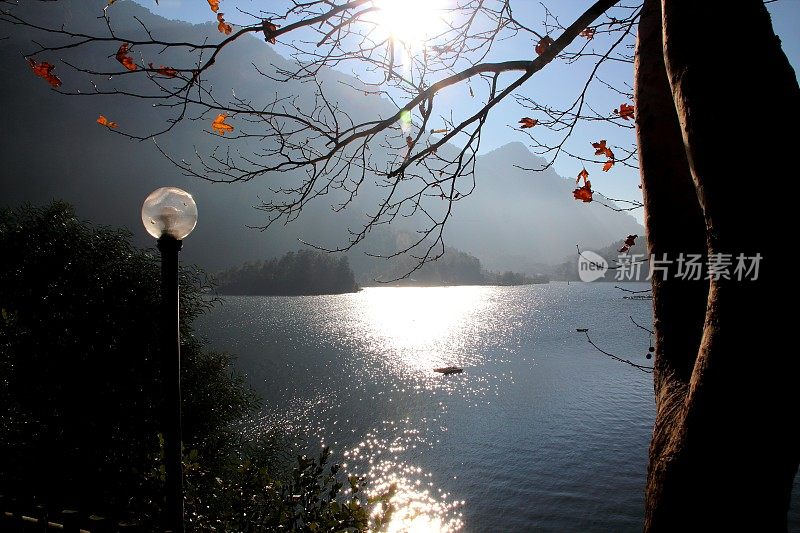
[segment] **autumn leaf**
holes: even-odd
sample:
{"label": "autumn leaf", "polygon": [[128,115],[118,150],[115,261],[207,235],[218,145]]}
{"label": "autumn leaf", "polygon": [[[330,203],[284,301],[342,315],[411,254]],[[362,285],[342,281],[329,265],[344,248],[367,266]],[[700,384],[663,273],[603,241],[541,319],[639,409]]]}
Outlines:
{"label": "autumn leaf", "polygon": [[595,155],[605,155],[609,158],[613,159],[614,155],[612,151],[608,148],[606,144],[607,140],[601,140],[595,143],[591,143],[593,148],[595,148]]}
{"label": "autumn leaf", "polygon": [[226,23],[224,17],[224,13],[217,13],[218,27],[218,31],[226,35],[230,35],[232,32],[232,27],[230,24]]}
{"label": "autumn leaf", "polygon": [[519,120],[520,128],[523,129],[531,128],[535,127],[538,123],[538,119],[534,119],[527,117],[525,117]]}
{"label": "autumn leaf", "polygon": [[552,38],[548,36],[544,36],[535,47],[535,51],[537,55],[542,55],[554,42]]}
{"label": "autumn leaf", "polygon": [[582,178],[584,180],[584,184],[588,183],[588,178],[589,174],[587,170],[584,168],[578,175],[576,179],[576,184],[578,184]]}
{"label": "autumn leaf", "polygon": [[468,86],[470,96],[474,98],[474,92],[471,86]]}
{"label": "autumn leaf", "polygon": [[602,169],[605,173],[609,170],[614,166],[615,162],[615,157],[613,152],[606,144],[607,140],[600,140],[599,142],[595,142],[591,143],[593,148],[595,148],[595,155],[605,155],[608,159],[605,163]]}
{"label": "autumn leaf", "polygon": [[214,13],[217,13],[219,8],[219,4],[220,0],[207,0],[209,5],[211,9]]}
{"label": "autumn leaf", "polygon": [[159,75],[170,78],[174,78],[178,75],[178,71],[174,68],[163,66],[163,65],[157,68],[151,63],[147,64],[151,70],[155,70]]}
{"label": "autumn leaf", "polygon": [[587,179],[585,183],[582,187],[574,189],[573,194],[575,199],[583,201],[584,203],[588,203],[592,201],[592,196],[593,192],[591,189],[591,183]]}
{"label": "autumn leaf", "polygon": [[101,115],[100,115],[96,121],[99,125],[105,126],[111,129],[116,129],[118,126],[117,122],[109,121],[105,116]]}
{"label": "autumn leaf", "polygon": [[619,253],[627,253],[635,244],[635,240],[639,235],[628,235],[623,245],[619,250]]}
{"label": "autumn leaf", "polygon": [[583,37],[589,40],[593,39],[595,35],[596,31],[596,28],[592,27],[588,27],[586,28],[580,32],[579,36]]}
{"label": "autumn leaf", "polygon": [[432,129],[430,130],[430,134],[444,134],[448,133],[449,130],[445,128],[441,128],[443,129]]}
{"label": "autumn leaf", "polygon": [[129,43],[123,43],[119,48],[115,56],[116,60],[122,64],[128,71],[134,71],[138,68],[134,61],[131,57],[127,55],[129,48]]}
{"label": "autumn leaf", "polygon": [[280,26],[272,23],[269,19],[264,19],[266,20],[262,20],[262,30],[265,37],[265,41],[271,44],[276,44],[276,39],[274,34]]}
{"label": "autumn leaf", "polygon": [[622,118],[626,121],[634,117],[634,113],[635,109],[633,105],[629,105],[624,103],[620,105],[619,109],[614,109],[614,113]]}
{"label": "autumn leaf", "polygon": [[235,131],[232,125],[224,123],[227,117],[227,113],[220,113],[212,123],[212,127],[215,131],[221,135]]}
{"label": "autumn leaf", "polygon": [[54,74],[52,72],[55,66],[45,61],[39,63],[30,58],[28,60],[29,64],[35,75],[44,79],[54,88],[59,88],[62,84],[61,80]]}

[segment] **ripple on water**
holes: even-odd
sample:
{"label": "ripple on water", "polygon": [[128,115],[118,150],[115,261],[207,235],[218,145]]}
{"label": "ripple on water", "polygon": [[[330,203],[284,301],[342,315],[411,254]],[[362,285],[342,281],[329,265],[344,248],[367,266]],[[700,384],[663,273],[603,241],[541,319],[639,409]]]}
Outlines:
{"label": "ripple on water", "polygon": [[[217,348],[233,351],[249,380],[266,402],[265,412],[252,430],[277,424],[306,443],[331,445],[353,474],[367,475],[371,497],[393,488],[391,531],[563,531],[641,531],[646,453],[654,413],[650,377],[598,354],[574,328],[591,327],[593,338],[612,352],[643,360],[650,339],[629,322],[632,314],[641,324],[650,321],[650,303],[622,300],[620,292],[604,284],[553,284],[527,287],[372,288],[350,295],[291,298],[231,297],[198,324]],[[465,373],[446,377],[432,372],[432,368],[451,365],[464,366]]]}

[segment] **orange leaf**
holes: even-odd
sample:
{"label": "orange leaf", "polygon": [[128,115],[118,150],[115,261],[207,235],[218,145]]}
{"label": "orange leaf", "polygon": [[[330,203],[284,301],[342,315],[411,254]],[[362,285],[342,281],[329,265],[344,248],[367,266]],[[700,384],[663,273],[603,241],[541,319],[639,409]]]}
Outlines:
{"label": "orange leaf", "polygon": [[634,113],[635,109],[633,105],[629,105],[624,103],[620,105],[619,109],[614,109],[614,113],[621,117],[626,121],[634,117]]}
{"label": "orange leaf", "polygon": [[588,203],[592,201],[592,196],[593,192],[591,189],[591,185],[590,181],[586,180],[584,186],[574,189],[573,194],[575,199],[583,201],[584,203]]}
{"label": "orange leaf", "polygon": [[155,68],[153,64],[149,63],[148,65],[151,70],[155,70],[158,74],[169,78],[173,78],[178,75],[178,71],[175,69],[170,67],[162,66]]}
{"label": "orange leaf", "polygon": [[215,13],[217,12],[219,8],[219,4],[220,0],[207,0],[210,6],[211,10]]}
{"label": "orange leaf", "polygon": [[432,129],[430,130],[430,134],[444,134],[448,133],[449,130],[445,128],[441,129]]}
{"label": "orange leaf", "polygon": [[116,60],[122,64],[128,71],[134,71],[138,68],[134,61],[131,57],[127,55],[129,48],[129,43],[123,43],[118,50],[115,56]]}
{"label": "orange leaf", "polygon": [[605,155],[608,159],[605,163],[602,169],[605,173],[609,170],[614,166],[615,162],[615,158],[614,154],[612,150],[606,146],[606,140],[602,140],[600,141],[591,143],[593,148],[595,148],[595,155]]}
{"label": "orange leaf", "polygon": [[109,121],[105,116],[101,115],[100,115],[96,121],[99,125],[105,126],[111,129],[116,129],[118,126],[116,122]]}
{"label": "orange leaf", "polygon": [[226,35],[230,35],[232,33],[232,29],[231,25],[226,23],[224,17],[224,13],[217,13],[218,27],[218,31]]}
{"label": "orange leaf", "polygon": [[588,27],[581,31],[579,35],[590,40],[594,38],[596,32],[596,28],[592,27]]}
{"label": "orange leaf", "polygon": [[227,116],[227,113],[220,113],[212,123],[212,127],[215,131],[221,135],[232,132],[234,131],[234,127],[224,122]]}
{"label": "orange leaf", "polygon": [[542,55],[554,42],[552,38],[548,36],[544,36],[540,41],[535,47],[535,51],[537,55]]}
{"label": "orange leaf", "polygon": [[635,245],[635,239],[639,236],[637,235],[628,235],[623,245],[619,250],[619,253],[627,253],[631,248],[631,247]]}
{"label": "orange leaf", "polygon": [[264,19],[266,20],[262,20],[262,30],[265,37],[265,41],[271,44],[276,44],[276,38],[274,34],[277,30],[279,26],[272,23],[269,19]]}
{"label": "orange leaf", "polygon": [[38,63],[33,59],[28,59],[29,64],[35,75],[44,79],[54,88],[60,87],[62,83],[61,81],[52,71],[55,67],[51,64],[45,61]]}
{"label": "orange leaf", "polygon": [[578,184],[582,178],[584,180],[584,184],[588,183],[588,178],[589,174],[587,170],[584,168],[578,175],[576,179],[576,184]]}
{"label": "orange leaf", "polygon": [[610,158],[614,159],[614,154],[606,145],[606,140],[602,140],[595,143],[591,143],[596,150],[594,155],[605,155]]}
{"label": "orange leaf", "polygon": [[531,128],[535,127],[538,123],[538,119],[534,119],[527,117],[525,117],[519,120],[520,128],[522,129]]}

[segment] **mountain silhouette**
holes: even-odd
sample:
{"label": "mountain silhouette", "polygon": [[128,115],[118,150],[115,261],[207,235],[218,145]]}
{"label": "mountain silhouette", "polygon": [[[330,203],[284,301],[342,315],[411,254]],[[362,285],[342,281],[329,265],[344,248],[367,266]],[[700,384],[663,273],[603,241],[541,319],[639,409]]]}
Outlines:
{"label": "mountain silhouette", "polygon": [[[271,197],[270,189],[293,177],[262,175],[247,183],[221,184],[186,177],[159,153],[152,141],[132,141],[95,123],[100,113],[119,124],[124,131],[143,135],[163,127],[175,111],[152,106],[152,101],[127,99],[117,96],[62,96],[32,74],[23,55],[36,49],[31,40],[45,38],[35,31],[2,23],[0,35],[0,65],[5,73],[0,82],[5,111],[0,117],[0,137],[4,151],[0,183],[0,206],[14,206],[23,202],[42,203],[59,198],[74,204],[80,216],[105,224],[129,227],[139,245],[154,245],[141,226],[140,205],[148,193],[159,186],[174,185],[193,192],[198,205],[200,222],[184,247],[183,258],[213,271],[298,250],[298,239],[330,247],[346,242],[348,228],[358,229],[385,190],[368,182],[348,210],[336,214],[330,209],[336,198],[311,203],[296,222],[260,231],[247,227],[263,225],[266,215],[252,207]],[[519,169],[541,166],[542,161],[521,143],[512,143],[477,158],[475,192],[457,202],[445,232],[446,244],[477,256],[488,269],[536,273],[540,264],[557,264],[574,251],[574,245],[601,248],[630,233],[644,234],[633,216],[573,200],[574,181],[562,178],[552,170],[537,172]],[[253,65],[266,72],[292,64],[259,38],[247,36],[224,50],[207,76],[214,93],[257,101],[265,95],[292,94],[301,105],[312,105],[314,94],[311,84],[275,82],[259,74]],[[110,7],[114,32],[134,40],[147,38],[136,17],[157,37],[178,41],[220,40],[215,23],[197,25],[165,19],[128,0],[120,0]],[[79,32],[102,32],[105,22],[99,17],[106,0],[62,0],[58,2],[33,2],[7,8],[25,17],[35,17],[42,26],[65,26]],[[365,95],[357,78],[327,68],[318,75],[329,97],[359,121],[392,115],[396,109],[387,99]],[[66,62],[101,71],[120,71],[107,42],[82,52],[71,49],[36,56],[55,64],[64,90],[88,92],[94,90],[85,75],[71,71]],[[207,154],[226,141],[210,132],[210,120],[191,114],[167,136],[158,139],[160,148],[190,162],[196,153]],[[392,252],[399,237],[421,228],[422,221],[407,220],[373,231],[364,245],[349,255],[355,273],[375,272],[374,259],[365,258],[362,251]],[[91,80],[101,89],[153,90],[137,76],[95,77]],[[157,65],[177,65],[181,59],[167,52],[154,57]],[[378,164],[398,155],[371,150]]]}

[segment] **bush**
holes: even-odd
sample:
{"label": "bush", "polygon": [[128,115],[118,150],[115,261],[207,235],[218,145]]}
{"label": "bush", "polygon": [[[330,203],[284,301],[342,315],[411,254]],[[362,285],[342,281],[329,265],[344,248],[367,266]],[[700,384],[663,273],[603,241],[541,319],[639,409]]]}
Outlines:
{"label": "bush", "polygon": [[[49,504],[120,516],[133,513],[141,522],[152,522],[159,513],[163,479],[159,410],[161,396],[157,340],[159,336],[160,264],[157,256],[132,246],[129,232],[79,221],[70,205],[55,202],[49,206],[0,210],[0,406],[0,493],[46,500]],[[289,486],[296,481],[283,481],[286,466],[281,439],[271,436],[254,442],[244,441],[239,427],[243,418],[259,409],[259,401],[232,367],[231,355],[204,350],[192,327],[193,320],[211,305],[204,276],[195,268],[180,269],[184,458],[187,483],[187,518],[190,529],[242,530],[242,516],[273,516],[274,522],[264,519],[262,531],[283,524],[286,492],[273,488]],[[323,465],[321,470],[314,470],[315,482],[328,491],[317,500],[326,509],[338,498]],[[317,523],[318,505],[302,506],[289,498],[296,523]],[[359,530],[364,522],[335,513],[329,514]]]}

